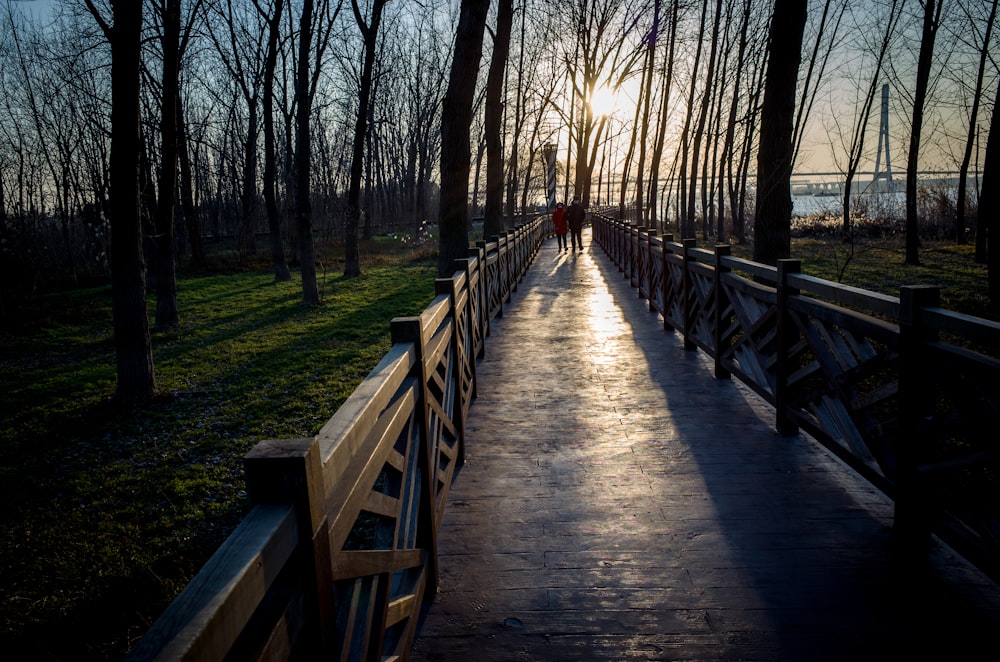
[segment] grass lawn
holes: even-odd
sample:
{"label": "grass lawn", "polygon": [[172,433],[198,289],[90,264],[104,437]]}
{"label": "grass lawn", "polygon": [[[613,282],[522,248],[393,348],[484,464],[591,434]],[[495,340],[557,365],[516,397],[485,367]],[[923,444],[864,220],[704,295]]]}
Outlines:
{"label": "grass lawn", "polygon": [[[987,270],[985,265],[975,263],[973,245],[958,245],[952,242],[924,242],[920,252],[920,266],[904,265],[905,250],[902,237],[858,240],[853,246],[833,236],[792,239],[792,258],[802,260],[802,273],[897,297],[902,285],[934,285],[941,288],[941,304],[943,308],[993,320],[1000,320],[1000,308],[990,303],[987,291]],[[752,258],[752,245],[733,246],[732,254],[748,259]]]}
{"label": "grass lawn", "polygon": [[324,302],[320,307],[301,307],[301,280],[278,284],[266,267],[259,270],[182,276],[177,284],[181,330],[153,336],[153,351],[159,397],[138,409],[120,409],[111,402],[116,380],[109,287],[55,294],[30,302],[12,333],[5,330],[0,355],[3,427],[0,431],[0,648],[7,659],[118,660],[242,518],[246,508],[241,457],[260,439],[312,437],[390,347],[389,322],[395,316],[419,314],[432,300],[437,256],[413,259],[412,255],[363,264],[363,276],[352,279],[330,274],[320,278]]}

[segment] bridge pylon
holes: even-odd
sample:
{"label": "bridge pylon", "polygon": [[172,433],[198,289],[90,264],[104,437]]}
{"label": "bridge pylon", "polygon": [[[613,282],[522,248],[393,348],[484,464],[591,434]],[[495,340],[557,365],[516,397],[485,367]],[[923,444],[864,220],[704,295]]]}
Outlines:
{"label": "bridge pylon", "polygon": [[[882,95],[878,147],[876,155],[876,160],[872,184],[872,188],[876,189],[878,180],[885,179],[890,193],[895,191],[891,166],[889,142],[889,85],[885,83],[882,88]],[[885,157],[885,171],[881,170],[881,161],[883,150]]]}

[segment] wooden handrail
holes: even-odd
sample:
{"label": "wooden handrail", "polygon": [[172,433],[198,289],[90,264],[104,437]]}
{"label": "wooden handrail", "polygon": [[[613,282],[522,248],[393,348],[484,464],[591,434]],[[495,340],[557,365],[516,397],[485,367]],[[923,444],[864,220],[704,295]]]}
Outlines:
{"label": "wooden handrail", "polygon": [[392,345],[380,362],[312,439],[264,441],[244,458],[252,510],[131,652],[127,660],[200,660],[329,657],[339,659],[407,659],[423,602],[437,590],[437,539],[449,488],[464,454],[464,422],[476,390],[475,363],[484,356],[490,320],[500,313],[546,235],[542,216],[488,242],[479,242],[466,259],[456,260],[453,276],[435,281],[436,297],[419,316],[392,320]]}
{"label": "wooden handrail", "polygon": [[161,615],[156,624],[132,650],[128,659],[177,660],[221,659],[232,646],[256,605],[261,601],[293,554],[298,536],[294,509],[290,506],[259,505],[254,507],[195,577]]}
{"label": "wooden handrail", "polygon": [[[801,428],[830,449],[898,503],[895,529],[904,550],[921,550],[933,530],[994,578],[1000,578],[1000,543],[993,532],[1000,523],[994,476],[1000,473],[1000,447],[990,413],[1000,407],[1000,324],[938,308],[936,288],[904,287],[896,298],[802,274],[789,263],[770,266],[731,256],[724,244],[709,250],[697,248],[693,240],[641,238],[646,230],[623,221],[594,216],[594,237],[628,279],[645,263],[663,262],[659,280],[648,292],[644,281],[638,284],[640,292],[663,317],[665,328],[683,333],[685,347],[702,349],[715,359],[715,375],[720,378],[736,377],[775,407],[775,427],[785,434]],[[629,246],[646,242],[654,257],[638,256]]]}

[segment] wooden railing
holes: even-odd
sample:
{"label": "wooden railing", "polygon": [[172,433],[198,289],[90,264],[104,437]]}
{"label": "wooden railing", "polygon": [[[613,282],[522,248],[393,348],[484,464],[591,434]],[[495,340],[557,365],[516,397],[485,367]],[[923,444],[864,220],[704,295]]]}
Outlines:
{"label": "wooden railing", "polygon": [[731,256],[729,246],[719,245],[710,251],[697,248],[694,240],[675,242],[671,236],[612,219],[594,217],[594,237],[653,310],[660,312],[666,328],[680,332],[687,349],[701,349],[713,358],[716,378],[736,377],[775,407],[776,430],[787,435],[803,428],[895,500],[894,531],[906,558],[918,558],[932,531],[996,579],[1000,576],[1000,447],[997,423],[1000,412],[1000,324],[940,309],[936,287],[904,286],[898,299],[804,275],[797,260],[780,260],[776,268]]}
{"label": "wooden railing", "polygon": [[314,659],[387,660],[408,658],[423,601],[435,593],[437,578],[437,540],[450,484],[463,458],[465,417],[476,391],[476,362],[484,353],[489,328],[537,253],[545,231],[541,217],[469,250],[471,257],[457,261],[453,276],[436,280],[436,297],[421,315],[391,321],[392,348],[314,438],[261,442],[244,458],[252,510],[128,655],[130,660]]}

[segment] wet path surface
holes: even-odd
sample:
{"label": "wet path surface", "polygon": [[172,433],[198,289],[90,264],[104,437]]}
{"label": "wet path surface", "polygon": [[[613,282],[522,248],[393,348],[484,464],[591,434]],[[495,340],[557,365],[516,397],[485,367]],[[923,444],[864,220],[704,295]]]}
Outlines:
{"label": "wet path surface", "polygon": [[684,350],[680,337],[669,333],[585,231],[585,251],[574,254],[557,251],[555,240],[548,240],[487,340],[487,356],[478,366],[479,392],[468,421],[466,461],[451,490],[440,541],[441,582],[414,646],[411,660],[771,660],[1000,659],[1000,589],[947,550],[934,548],[931,566],[919,572],[896,572],[890,562],[891,502],[804,436],[777,436],[770,409],[734,381],[714,381],[707,356]]}

